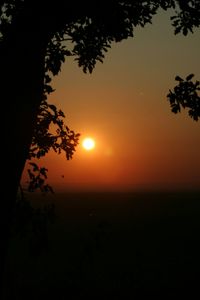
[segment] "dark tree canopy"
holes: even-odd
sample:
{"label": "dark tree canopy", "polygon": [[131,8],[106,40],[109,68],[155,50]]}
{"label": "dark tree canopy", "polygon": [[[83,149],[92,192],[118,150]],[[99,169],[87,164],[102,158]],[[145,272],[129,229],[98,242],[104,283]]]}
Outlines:
{"label": "dark tree canopy", "polygon": [[[151,23],[153,17],[157,12],[159,8],[166,10],[170,8],[174,11],[171,17],[171,22],[174,27],[174,34],[181,33],[186,35],[200,25],[200,5],[199,1],[193,1],[182,0],[176,1],[170,0],[150,1],[129,0],[119,1],[121,0],[81,1],[52,1],[47,4],[40,1],[26,0],[12,0],[10,1],[2,1],[1,25],[2,41],[6,42],[9,36],[15,33],[19,25],[24,30],[26,25],[29,25],[29,30],[41,32],[47,40],[48,44],[46,51],[46,64],[45,69],[56,75],[60,69],[61,64],[67,55],[73,55],[78,62],[79,66],[83,68],[84,72],[92,72],[97,60],[102,61],[105,53],[110,47],[112,42],[119,42],[130,37],[134,37],[134,29],[138,26],[144,27],[147,23]],[[70,41],[70,51],[63,43],[63,41]]]}
{"label": "dark tree canopy", "polygon": [[[50,83],[52,76],[57,75],[61,69],[61,66],[67,56],[73,56],[84,72],[92,72],[95,66],[97,61],[103,62],[105,54],[111,46],[112,42],[119,42],[130,37],[134,37],[134,29],[139,26],[143,27],[147,24],[152,22],[152,18],[160,8],[164,10],[171,9],[172,12],[171,21],[175,34],[181,33],[186,35],[200,25],[200,1],[193,1],[181,0],[177,1],[171,0],[150,1],[128,0],[120,1],[115,0],[105,1],[59,1],[52,1],[47,4],[40,1],[22,0],[13,0],[9,1],[1,1],[1,22],[0,26],[1,38],[1,45],[7,48],[17,30],[25,31],[26,35],[31,35],[33,32],[42,38],[46,44],[44,69],[45,71],[44,81],[46,90],[51,91]],[[196,115],[200,116],[197,110]],[[185,107],[189,107],[188,103]]]}

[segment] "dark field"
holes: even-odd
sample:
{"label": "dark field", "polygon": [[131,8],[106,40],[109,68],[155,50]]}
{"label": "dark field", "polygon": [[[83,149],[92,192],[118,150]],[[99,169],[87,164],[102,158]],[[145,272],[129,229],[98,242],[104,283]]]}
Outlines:
{"label": "dark field", "polygon": [[105,193],[57,194],[50,196],[36,198],[34,202],[36,206],[54,201],[56,208],[56,218],[54,224],[49,224],[47,232],[48,236],[43,233],[35,240],[29,236],[13,238],[10,245],[10,253],[8,263],[5,299],[58,299],[136,299],[154,297],[160,299],[176,297],[178,299],[186,296],[190,299],[198,299],[200,287],[200,192],[142,193]]}

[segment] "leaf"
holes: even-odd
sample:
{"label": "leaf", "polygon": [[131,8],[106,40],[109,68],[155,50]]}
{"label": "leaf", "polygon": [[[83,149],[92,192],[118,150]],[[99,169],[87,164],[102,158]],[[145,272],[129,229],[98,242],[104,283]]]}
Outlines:
{"label": "leaf", "polygon": [[47,178],[47,174],[46,174],[48,171],[48,169],[47,169],[43,167],[43,168],[40,169],[40,173],[46,178]]}
{"label": "leaf", "polygon": [[34,173],[35,171],[39,171],[38,165],[35,163],[31,162],[29,163],[33,168]]}
{"label": "leaf", "polygon": [[45,82],[46,84],[51,82],[51,79],[49,75],[45,75]]}
{"label": "leaf", "polygon": [[53,110],[55,113],[57,109],[55,105],[49,105],[49,108]]}
{"label": "leaf", "polygon": [[187,76],[186,79],[188,81],[190,81],[194,76],[194,74],[191,74]]}
{"label": "leaf", "polygon": [[183,79],[181,77],[177,76],[175,78],[176,81],[183,81]]}
{"label": "leaf", "polygon": [[185,26],[183,29],[183,35],[186,36],[188,32],[188,30]]}
{"label": "leaf", "polygon": [[179,33],[180,33],[181,29],[180,27],[177,27],[174,32],[175,35]]}

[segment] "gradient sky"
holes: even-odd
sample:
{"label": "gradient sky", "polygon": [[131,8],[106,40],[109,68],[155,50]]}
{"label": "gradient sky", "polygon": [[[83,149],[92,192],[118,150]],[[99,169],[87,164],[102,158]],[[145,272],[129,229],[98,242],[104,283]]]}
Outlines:
{"label": "gradient sky", "polygon": [[179,75],[184,78],[191,73],[195,74],[194,79],[200,79],[200,61],[199,57],[200,45],[200,31],[198,30],[186,37],[179,35],[175,36],[169,18],[169,13],[162,12],[153,18],[153,25],[147,25],[144,29],[138,28],[135,32],[135,37],[113,45],[111,49],[106,56],[103,64],[98,63],[92,74],[84,74],[73,59],[67,59],[60,74],[53,80],[53,87],[57,90],[49,97],[49,102],[57,105],[66,115],[66,122],[71,129],[81,133],[81,137],[92,136],[96,141],[95,151],[87,152],[79,145],[72,161],[67,161],[64,155],[50,154],[40,162],[49,169],[49,183],[57,190],[121,190],[175,188],[200,188],[200,121],[196,122],[189,118],[186,111],[176,115],[171,112],[166,96],[169,89],[175,86],[175,76]]}

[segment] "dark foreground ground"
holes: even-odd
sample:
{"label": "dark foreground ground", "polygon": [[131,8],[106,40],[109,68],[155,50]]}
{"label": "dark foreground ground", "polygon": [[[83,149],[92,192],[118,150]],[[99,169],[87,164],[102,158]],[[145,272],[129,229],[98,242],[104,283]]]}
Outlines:
{"label": "dark foreground ground", "polygon": [[48,226],[48,237],[42,228],[36,239],[31,234],[21,237],[17,236],[11,240],[7,271],[5,299],[19,300],[46,299],[129,299],[155,299],[180,299],[184,296],[190,299],[200,299],[200,192],[174,193],[101,193],[69,194],[57,194],[53,196],[36,198],[34,202],[36,206],[53,201],[56,205],[56,218],[55,223]]}

